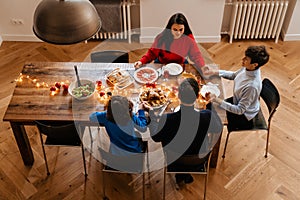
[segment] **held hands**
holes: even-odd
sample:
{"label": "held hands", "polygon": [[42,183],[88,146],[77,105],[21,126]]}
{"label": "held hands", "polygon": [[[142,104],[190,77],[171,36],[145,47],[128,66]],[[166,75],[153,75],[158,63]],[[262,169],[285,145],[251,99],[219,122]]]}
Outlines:
{"label": "held hands", "polygon": [[211,68],[207,65],[203,66],[202,69],[203,75],[207,76],[218,75],[219,75],[219,71],[220,70]]}
{"label": "held hands", "polygon": [[137,69],[141,67],[142,63],[141,61],[138,61],[134,63],[135,70],[136,69]]}

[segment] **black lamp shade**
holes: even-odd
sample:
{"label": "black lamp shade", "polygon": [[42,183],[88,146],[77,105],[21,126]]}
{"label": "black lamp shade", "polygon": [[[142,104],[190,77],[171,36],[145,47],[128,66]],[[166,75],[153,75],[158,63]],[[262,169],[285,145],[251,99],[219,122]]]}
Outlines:
{"label": "black lamp shade", "polygon": [[95,35],[99,31],[101,27],[101,21],[99,16],[95,8],[92,3],[87,0],[42,0],[35,10],[33,24],[33,31],[36,36],[42,40],[49,43],[58,44],[74,44],[88,39]]}

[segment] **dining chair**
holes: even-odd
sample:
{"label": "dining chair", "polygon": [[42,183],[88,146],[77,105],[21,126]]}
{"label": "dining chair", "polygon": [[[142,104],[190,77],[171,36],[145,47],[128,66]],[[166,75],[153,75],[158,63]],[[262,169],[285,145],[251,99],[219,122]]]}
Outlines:
{"label": "dining chair", "polygon": [[212,153],[211,149],[208,153],[204,153],[192,155],[184,155],[182,156],[174,162],[168,165],[167,166],[168,160],[168,158],[167,153],[164,153],[165,157],[165,163],[163,179],[163,199],[165,199],[166,193],[166,178],[167,174],[187,174],[185,173],[200,175],[204,175],[204,186],[203,199],[206,199],[206,195],[208,180],[209,174],[210,162]]}
{"label": "dining chair", "polygon": [[229,138],[229,136],[232,132],[239,131],[250,131],[265,130],[267,131],[266,148],[265,154],[265,158],[267,158],[268,153],[268,149],[270,132],[271,122],[272,118],[278,107],[280,102],[280,96],[278,91],[276,87],[269,79],[265,78],[262,82],[262,90],[260,94],[261,99],[262,98],[266,105],[268,109],[268,116],[267,121],[263,114],[262,110],[260,109],[259,113],[257,114],[253,120],[253,126],[251,129],[243,130],[238,129],[228,130],[223,153],[222,157],[225,158],[225,154]]}
{"label": "dining chair", "polygon": [[103,63],[129,63],[129,56],[128,52],[123,51],[119,50],[104,50],[106,51],[93,52],[90,54],[91,60],[91,62],[96,63],[98,62]]}
{"label": "dining chair", "polygon": [[[59,122],[43,121],[36,121],[37,129],[38,127],[41,142],[42,146],[43,154],[45,162],[46,167],[47,175],[50,175],[47,159],[45,151],[45,146],[78,147],[81,147],[84,169],[85,176],[87,176],[86,165],[86,163],[84,151],[84,147],[77,129],[75,124],[73,123],[75,122],[67,122],[63,121]],[[43,139],[43,135],[45,135],[47,139]]]}
{"label": "dining chair", "polygon": [[[145,198],[145,171],[148,171],[148,177],[150,182],[149,174],[148,155],[148,143],[147,141],[143,141],[143,151],[142,153],[138,153],[127,155],[115,155],[107,151],[100,147],[98,148],[100,155],[100,160],[102,164],[102,172],[104,172],[102,176],[103,195],[103,199],[107,200],[109,199],[106,195],[106,190],[105,173],[131,174],[138,174],[142,175],[142,199],[144,200]],[[148,163],[145,163],[145,159],[146,161]]]}

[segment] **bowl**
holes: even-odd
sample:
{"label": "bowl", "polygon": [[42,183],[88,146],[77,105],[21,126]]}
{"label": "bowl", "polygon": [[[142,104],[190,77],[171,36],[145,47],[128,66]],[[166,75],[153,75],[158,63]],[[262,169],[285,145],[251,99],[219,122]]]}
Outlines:
{"label": "bowl", "polygon": [[89,98],[94,94],[95,90],[95,84],[93,81],[85,79],[81,79],[80,81],[81,85],[82,86],[78,87],[78,82],[76,81],[72,82],[69,86],[68,91],[70,95],[74,98],[78,100],[85,100]]}

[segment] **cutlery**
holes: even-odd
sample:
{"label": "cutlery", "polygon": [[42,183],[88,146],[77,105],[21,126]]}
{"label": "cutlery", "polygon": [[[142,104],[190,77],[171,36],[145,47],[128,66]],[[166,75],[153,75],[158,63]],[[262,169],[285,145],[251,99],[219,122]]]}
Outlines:
{"label": "cutlery", "polygon": [[169,100],[162,108],[159,114],[158,115],[158,116],[162,116],[162,115],[167,107],[171,102],[171,100]]}
{"label": "cutlery", "polygon": [[79,88],[81,85],[81,84],[78,73],[77,67],[75,64],[74,67],[76,75],[78,86]]}

